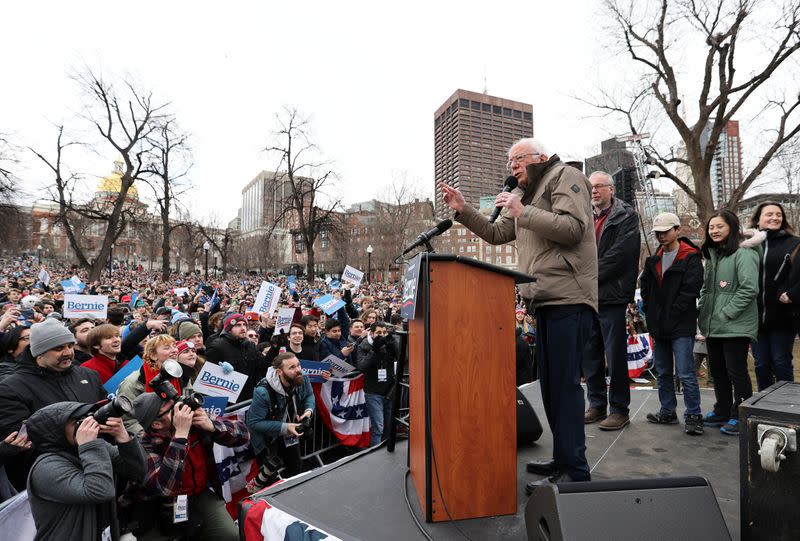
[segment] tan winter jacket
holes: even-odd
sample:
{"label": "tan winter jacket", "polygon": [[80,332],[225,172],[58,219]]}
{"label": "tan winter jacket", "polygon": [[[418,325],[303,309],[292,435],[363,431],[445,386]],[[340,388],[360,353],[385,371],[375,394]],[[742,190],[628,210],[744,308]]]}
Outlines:
{"label": "tan winter jacket", "polygon": [[529,181],[525,190],[518,188],[511,192],[520,196],[525,209],[517,220],[503,211],[495,224],[490,224],[487,218],[468,205],[455,218],[490,244],[503,244],[516,239],[519,256],[519,271],[534,276],[538,281],[520,285],[520,292],[524,298],[532,299],[535,307],[570,304],[587,304],[597,311],[598,287],[597,249],[591,210],[591,186],[587,178],[576,168],[564,165],[556,155],[546,162],[529,165],[527,171]]}

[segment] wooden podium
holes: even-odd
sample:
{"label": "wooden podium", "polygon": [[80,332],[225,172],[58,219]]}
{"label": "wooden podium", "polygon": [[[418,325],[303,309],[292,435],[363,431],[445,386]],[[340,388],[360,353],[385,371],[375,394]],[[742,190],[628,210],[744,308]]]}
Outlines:
{"label": "wooden podium", "polygon": [[510,514],[516,513],[517,472],[516,460],[515,351],[515,284],[533,281],[531,277],[475,260],[452,255],[423,253],[414,261],[419,265],[414,319],[409,321],[409,350],[410,424],[409,464],[415,488],[427,522],[434,522]]}

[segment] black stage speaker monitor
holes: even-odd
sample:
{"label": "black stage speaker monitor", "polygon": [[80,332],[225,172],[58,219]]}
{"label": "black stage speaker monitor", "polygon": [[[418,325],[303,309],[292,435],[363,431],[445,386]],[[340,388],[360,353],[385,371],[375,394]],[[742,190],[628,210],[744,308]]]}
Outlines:
{"label": "black stage speaker monitor", "polygon": [[516,393],[517,445],[531,443],[537,441],[541,435],[543,431],[541,424],[533,408],[521,391],[517,388]]}
{"label": "black stage speaker monitor", "polygon": [[525,512],[528,541],[655,541],[659,540],[704,541],[731,540],[712,488],[704,478],[698,477],[667,478],[581,482],[547,485],[537,488],[530,497]]}
{"label": "black stage speaker monitor", "polygon": [[741,494],[740,500],[741,540],[746,541],[797,541],[800,537],[800,455],[797,451],[797,434],[800,430],[800,384],[781,381],[754,395],[739,406],[740,433],[739,450]]}

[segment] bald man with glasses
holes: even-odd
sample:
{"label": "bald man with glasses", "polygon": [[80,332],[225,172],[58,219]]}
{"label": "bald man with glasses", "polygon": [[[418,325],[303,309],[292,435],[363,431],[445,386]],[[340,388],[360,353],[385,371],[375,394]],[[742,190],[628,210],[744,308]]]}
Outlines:
{"label": "bald man with glasses", "polygon": [[[583,365],[583,371],[587,386],[587,397],[589,406],[585,414],[585,424],[598,423],[599,429],[610,431],[622,429],[629,424],[630,390],[627,363],[626,307],[634,298],[639,265],[640,239],[638,214],[630,205],[615,196],[613,180],[607,172],[597,171],[590,175],[589,180],[592,186],[592,205],[595,237],[597,242],[598,264],[598,314],[593,320],[591,338],[588,344]],[[610,384],[606,386],[606,373],[610,379]]]}
{"label": "bald man with glasses", "polygon": [[553,459],[528,464],[528,471],[551,477],[527,485],[528,494],[540,483],[591,480],[585,455],[584,396],[580,383],[583,346],[590,336],[592,319],[597,309],[597,255],[590,200],[591,187],[586,177],[577,169],[563,164],[557,155],[550,155],[540,143],[533,139],[521,139],[509,149],[507,167],[519,183],[514,191],[499,193],[495,203],[503,209],[495,224],[467,203],[460,191],[440,182],[445,203],[456,212],[455,219],[491,244],[503,244],[515,240],[519,255],[519,270],[537,278],[536,282],[520,285],[520,292],[537,320],[537,361],[544,408],[554,438]]}

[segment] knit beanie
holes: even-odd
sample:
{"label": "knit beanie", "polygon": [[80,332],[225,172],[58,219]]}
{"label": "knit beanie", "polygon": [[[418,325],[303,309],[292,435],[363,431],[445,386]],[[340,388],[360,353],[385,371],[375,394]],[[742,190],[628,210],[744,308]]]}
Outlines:
{"label": "knit beanie", "polygon": [[42,354],[50,350],[69,343],[73,345],[76,341],[73,335],[61,322],[56,319],[47,319],[43,322],[31,325],[30,336],[30,347],[33,357],[37,357]]}
{"label": "knit beanie", "polygon": [[245,321],[244,315],[237,313],[233,313],[225,318],[223,326],[225,332],[229,332],[234,324],[240,321]]}
{"label": "knit beanie", "polygon": [[197,334],[202,332],[200,326],[194,323],[182,323],[179,328],[178,337],[179,340],[186,340],[192,337]]}

